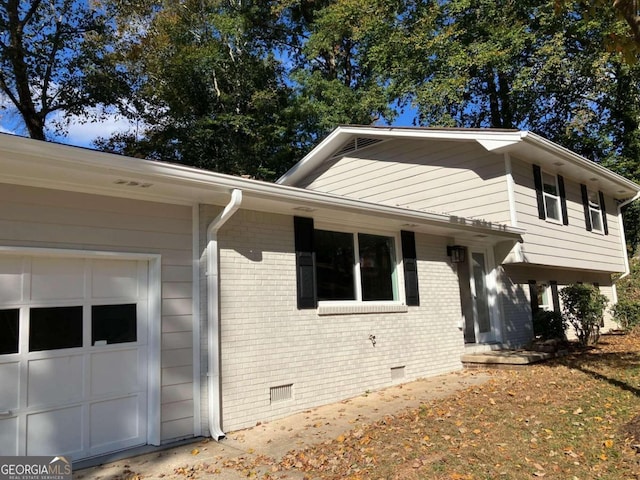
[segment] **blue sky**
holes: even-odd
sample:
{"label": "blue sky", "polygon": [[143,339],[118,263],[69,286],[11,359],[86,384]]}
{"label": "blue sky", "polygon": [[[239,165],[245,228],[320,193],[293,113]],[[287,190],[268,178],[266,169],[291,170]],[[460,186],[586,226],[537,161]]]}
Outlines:
{"label": "blue sky", "polygon": [[[84,147],[93,148],[93,141],[99,137],[108,137],[113,133],[120,131],[125,131],[132,126],[125,120],[115,116],[111,116],[101,121],[91,122],[81,122],[79,118],[72,118],[68,128],[68,132],[66,136],[55,135],[50,129],[47,133],[48,139],[60,143]],[[21,119],[15,110],[6,105],[4,109],[0,109],[0,132],[14,134],[23,136],[27,136],[27,132]],[[415,115],[415,109],[407,108],[405,112],[397,117],[391,125],[396,126],[412,126],[412,122]]]}

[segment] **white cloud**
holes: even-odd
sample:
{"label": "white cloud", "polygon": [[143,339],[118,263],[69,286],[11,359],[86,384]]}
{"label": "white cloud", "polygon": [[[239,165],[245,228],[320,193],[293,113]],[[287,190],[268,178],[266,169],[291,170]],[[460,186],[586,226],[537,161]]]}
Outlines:
{"label": "white cloud", "polygon": [[[125,132],[136,128],[136,125],[123,117],[115,114],[107,114],[102,116],[100,120],[92,121],[87,121],[76,116],[65,119],[67,125],[66,130],[66,135],[62,136],[56,136],[54,131],[48,130],[48,136],[58,142],[85,147],[93,147],[93,143],[98,137],[108,138],[112,135],[119,132]],[[58,119],[63,117],[63,113],[59,113],[47,120],[51,126]],[[89,111],[89,115],[96,112]]]}

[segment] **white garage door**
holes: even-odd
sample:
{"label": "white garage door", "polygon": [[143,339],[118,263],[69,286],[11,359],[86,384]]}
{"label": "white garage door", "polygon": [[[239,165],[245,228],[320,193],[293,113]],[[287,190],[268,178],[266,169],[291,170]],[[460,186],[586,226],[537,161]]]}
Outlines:
{"label": "white garage door", "polygon": [[76,460],[147,443],[147,372],[148,262],[135,260],[0,255],[0,455],[67,455]]}

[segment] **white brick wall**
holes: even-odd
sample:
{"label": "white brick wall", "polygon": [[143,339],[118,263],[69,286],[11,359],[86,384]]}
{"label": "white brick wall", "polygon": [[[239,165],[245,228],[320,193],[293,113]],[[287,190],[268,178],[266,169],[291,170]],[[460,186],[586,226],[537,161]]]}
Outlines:
{"label": "white brick wall", "polygon": [[[408,308],[408,312],[400,313],[319,316],[316,310],[297,310],[293,221],[291,216],[274,215],[241,210],[224,226],[219,235],[221,292],[223,428],[228,431],[250,426],[308,408],[354,396],[393,384],[390,368],[405,366],[405,381],[461,369],[460,357],[464,348],[462,333],[459,329],[460,305],[457,277],[446,256],[446,238],[416,234],[421,306]],[[293,399],[270,405],[270,388],[293,383]],[[217,210],[204,208],[202,221],[207,224]],[[372,345],[368,335],[376,335],[376,346]]]}

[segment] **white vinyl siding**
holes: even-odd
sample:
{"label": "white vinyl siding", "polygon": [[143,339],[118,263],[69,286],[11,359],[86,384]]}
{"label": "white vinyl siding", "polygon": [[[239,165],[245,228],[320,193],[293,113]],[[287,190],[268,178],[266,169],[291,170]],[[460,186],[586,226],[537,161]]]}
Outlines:
{"label": "white vinyl siding", "polygon": [[522,247],[523,259],[524,263],[547,265],[574,269],[597,270],[609,272],[624,272],[624,260],[620,245],[620,237],[619,226],[614,207],[616,202],[610,197],[604,196],[609,208],[607,214],[609,235],[591,235],[585,229],[585,222],[580,183],[570,178],[564,177],[569,225],[556,224],[539,219],[533,175],[530,163],[512,157],[512,168],[515,187],[515,198],[518,226],[526,230]]}
{"label": "white vinyl siding", "polygon": [[0,245],[11,246],[153,254],[161,255],[162,300],[161,405],[161,441],[193,436],[193,421],[192,301],[191,297],[192,275],[192,209],[189,207],[4,184],[0,184]]}
{"label": "white vinyl siding", "polygon": [[426,142],[417,140],[393,140],[370,147],[328,163],[314,173],[314,177],[303,180],[299,185],[306,188],[384,204],[491,221],[499,223],[508,223],[510,219],[508,196],[505,177],[505,161],[503,155],[490,153],[475,142],[464,143],[441,141]]}

